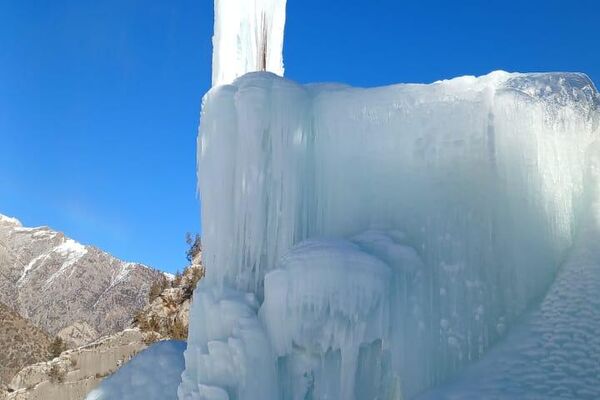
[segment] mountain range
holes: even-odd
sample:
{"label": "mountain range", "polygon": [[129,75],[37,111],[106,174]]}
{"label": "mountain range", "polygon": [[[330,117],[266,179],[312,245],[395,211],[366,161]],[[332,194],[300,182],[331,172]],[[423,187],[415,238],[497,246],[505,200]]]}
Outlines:
{"label": "mountain range", "polygon": [[[0,301],[3,305],[0,310],[3,325],[10,320],[12,328],[0,331],[0,353],[8,351],[8,347],[16,344],[14,337],[29,332],[34,336],[33,342],[26,345],[31,347],[32,352],[23,350],[23,358],[38,361],[47,346],[48,339],[58,335],[71,347],[81,346],[101,337],[119,332],[130,326],[134,315],[148,304],[149,292],[152,285],[165,280],[165,274],[142,264],[122,261],[95,247],[81,244],[59,232],[44,226],[31,228],[23,226],[19,220],[0,214]],[[0,376],[7,374],[4,362],[0,362]],[[22,365],[22,361],[13,364]]]}

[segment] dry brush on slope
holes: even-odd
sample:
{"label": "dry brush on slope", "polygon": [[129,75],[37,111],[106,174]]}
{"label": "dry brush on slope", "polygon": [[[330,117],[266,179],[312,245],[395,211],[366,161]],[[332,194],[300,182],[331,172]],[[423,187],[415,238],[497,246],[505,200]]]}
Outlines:
{"label": "dry brush on slope", "polygon": [[0,384],[9,382],[12,377],[25,366],[44,361],[48,358],[48,351],[50,344],[50,339],[45,332],[34,326],[4,304],[0,303],[0,342],[2,345],[2,351],[0,351]]}

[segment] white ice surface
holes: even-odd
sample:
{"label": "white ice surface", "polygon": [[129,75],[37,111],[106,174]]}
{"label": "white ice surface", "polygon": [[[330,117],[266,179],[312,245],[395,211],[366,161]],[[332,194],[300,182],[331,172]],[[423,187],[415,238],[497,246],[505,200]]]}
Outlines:
{"label": "white ice surface", "polygon": [[[280,269],[270,272],[265,278],[265,299],[259,311],[281,365],[288,375],[290,384],[282,388],[283,398],[302,398],[307,394],[304,377],[312,374],[314,380],[321,376],[312,372],[316,364],[339,371],[340,388],[331,388],[328,382],[312,382],[317,398],[353,398],[355,374],[359,360],[359,348],[361,344],[373,342],[387,336],[389,307],[391,268],[379,259],[365,253],[357,246],[349,242],[338,240],[308,240],[295,247],[281,262]],[[332,360],[327,360],[327,354],[339,352]]]}
{"label": "white ice surface", "polygon": [[283,41],[284,33],[286,0],[246,0],[242,1],[228,0],[215,0],[214,6],[215,12],[215,24],[213,42],[213,86],[231,83],[235,79],[249,72],[258,71],[269,71],[281,76],[284,72],[283,59]]}
{"label": "white ice surface", "polygon": [[[600,206],[596,199],[579,232],[574,246],[567,257],[548,293],[540,305],[536,305],[509,333],[506,338],[496,346],[480,361],[469,367],[448,383],[432,390],[421,396],[418,400],[475,400],[484,399],[507,400],[516,399],[529,400],[550,399],[595,400],[600,399],[600,289]],[[600,171],[596,168],[595,175]]]}
{"label": "white ice surface", "polygon": [[136,356],[112,375],[103,380],[100,385],[87,395],[86,400],[175,400],[178,386],[181,380],[181,373],[184,367],[183,352],[185,348],[185,342],[177,341],[162,341],[156,343]]}
{"label": "white ice surface", "polygon": [[243,293],[233,290],[219,290],[201,285],[194,293],[194,302],[195,312],[205,316],[201,318],[190,319],[190,334],[189,339],[202,345],[187,348],[188,355],[195,360],[194,366],[189,365],[186,377],[193,386],[193,393],[186,393],[185,389],[179,389],[179,399],[198,399],[215,400],[228,399],[228,393],[236,393],[237,398],[260,400],[275,398],[276,388],[274,359],[264,330],[257,317],[259,304],[255,296],[249,293]]}
{"label": "white ice surface", "polygon": [[181,400],[214,399],[244,400],[409,398],[441,382],[484,355],[531,305],[545,294],[574,241],[580,223],[588,218],[595,181],[590,178],[590,166],[597,156],[592,150],[599,134],[599,96],[590,80],[583,74],[514,74],[496,72],[479,78],[464,77],[427,85],[402,85],[369,89],[330,85],[302,85],[265,73],[248,74],[230,84],[213,88],[204,99],[199,140],[199,176],[202,199],[203,259],[208,270],[194,297],[185,371],[178,395]]}

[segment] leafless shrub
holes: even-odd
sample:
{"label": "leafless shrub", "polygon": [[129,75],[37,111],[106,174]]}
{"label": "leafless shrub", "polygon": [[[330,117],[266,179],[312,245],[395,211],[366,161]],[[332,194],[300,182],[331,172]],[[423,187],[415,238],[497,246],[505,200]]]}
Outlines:
{"label": "leafless shrub", "polygon": [[153,283],[150,289],[149,294],[149,302],[152,303],[155,299],[159,297],[162,292],[168,287],[168,282],[166,278],[167,277],[161,276],[161,278],[157,281]]}
{"label": "leafless shrub", "polygon": [[48,349],[49,356],[49,360],[51,360],[55,358],[60,356],[66,349],[66,345],[64,341],[59,337],[58,336],[54,338],[54,339],[50,344],[50,345]]}
{"label": "leafless shrub", "polygon": [[188,328],[180,319],[176,319],[169,323],[168,330],[168,335],[171,339],[180,340],[186,340],[188,336]]}
{"label": "leafless shrub", "polygon": [[66,375],[65,371],[62,370],[57,364],[53,364],[50,368],[47,374],[47,375],[52,383],[60,383],[64,382],[64,379]]}

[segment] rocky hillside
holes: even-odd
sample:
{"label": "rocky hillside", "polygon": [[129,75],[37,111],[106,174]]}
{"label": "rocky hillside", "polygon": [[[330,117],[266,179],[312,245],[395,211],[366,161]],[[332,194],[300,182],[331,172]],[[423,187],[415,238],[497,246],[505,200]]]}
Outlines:
{"label": "rocky hillside", "polygon": [[112,334],[123,330],[130,325],[133,315],[148,304],[148,294],[152,285],[164,278],[163,273],[140,264],[124,262],[94,247],[83,245],[48,227],[26,228],[17,220],[0,214],[0,301],[19,313],[23,317],[52,336],[59,334],[73,346],[83,344],[99,337]]}
{"label": "rocky hillside", "polygon": [[[187,339],[189,312],[192,295],[197,283],[205,275],[199,250],[193,257],[193,261],[182,274],[178,274],[172,279],[160,279],[152,287],[149,295],[150,303],[136,315],[133,323],[134,327],[98,340],[80,347],[63,352],[59,357],[27,366],[19,371],[10,381],[5,382],[4,388],[0,382],[0,400],[83,400],[88,392],[97,385],[105,377],[112,374],[134,356],[156,341],[167,339]],[[86,336],[86,326],[75,325],[71,328],[79,334],[71,334],[72,338],[81,335]]]}
{"label": "rocky hillside", "polygon": [[31,324],[26,320],[0,302],[0,385],[8,383],[15,373],[19,371],[24,367],[47,359],[50,340],[46,333]]}
{"label": "rocky hillside", "polygon": [[142,332],[138,329],[128,329],[122,332],[106,337],[82,347],[63,352],[60,356],[48,361],[42,362],[25,367],[5,386],[0,385],[0,400],[80,400],[105,377],[115,372],[118,368],[153,342],[154,338],[151,334]]}
{"label": "rocky hillside", "polygon": [[163,280],[152,287],[150,294],[150,304],[136,315],[133,322],[133,326],[145,332],[155,332],[160,339],[168,339],[186,340],[188,334],[190,306],[193,292],[198,282],[206,274],[201,262],[201,255],[199,251],[193,261],[182,273],[177,275],[173,280]]}

